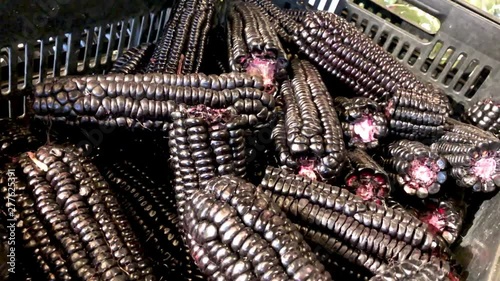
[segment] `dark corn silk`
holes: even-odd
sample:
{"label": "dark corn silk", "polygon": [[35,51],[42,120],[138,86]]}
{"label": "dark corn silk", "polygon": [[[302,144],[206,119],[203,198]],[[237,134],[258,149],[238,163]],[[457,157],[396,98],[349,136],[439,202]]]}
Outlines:
{"label": "dark corn silk", "polygon": [[311,249],[295,226],[290,222],[276,204],[253,185],[239,178],[231,176],[224,176],[210,180],[205,189],[195,192],[192,198],[186,205],[186,211],[184,221],[184,227],[193,258],[203,272],[212,280],[331,280],[331,276],[317,259]]}
{"label": "dark corn silk", "polygon": [[182,240],[181,234],[177,228],[178,218],[175,203],[174,193],[167,180],[158,182],[149,176],[150,169],[142,167],[127,161],[121,161],[101,169],[105,172],[105,177],[122,205],[127,211],[127,216],[137,234],[140,244],[144,245],[146,254],[151,260],[157,277],[166,279],[173,278],[180,278],[184,280],[203,280],[201,275],[190,256]]}
{"label": "dark corn silk", "polygon": [[474,192],[494,192],[500,185],[500,156],[499,152],[500,146],[500,141],[493,134],[471,125],[448,119],[452,128],[436,142],[431,145],[432,150],[446,159],[451,167],[449,174],[454,178],[459,186],[472,188]]}
{"label": "dark corn silk", "polygon": [[110,72],[111,73],[120,73],[129,74],[144,73],[148,62],[156,45],[148,43],[144,43],[136,47],[128,49],[125,53],[116,60]]}
{"label": "dark corn silk", "polygon": [[491,99],[485,99],[479,101],[468,109],[465,114],[464,118],[466,122],[476,126],[484,130],[493,133],[497,138],[500,134],[500,105],[498,101]]}
{"label": "dark corn silk", "polygon": [[320,182],[312,181],[298,175],[287,174],[284,170],[269,167],[260,186],[289,217],[300,225],[304,235],[329,251],[355,261],[358,265],[362,265],[373,272],[381,265],[393,261],[401,261],[410,257],[425,260],[448,258],[449,250],[445,242],[429,231],[426,224],[404,211],[388,208],[369,201],[365,202],[359,197],[346,190]]}
{"label": "dark corn silk", "polygon": [[429,230],[443,237],[444,240],[450,245],[454,243],[458,237],[462,228],[463,222],[465,215],[465,206],[456,200],[449,198],[442,199],[431,199],[426,201],[423,207],[419,207],[416,211],[418,217],[429,225]]}
{"label": "dark corn silk", "polygon": [[345,179],[345,184],[348,189],[359,196],[364,200],[369,200],[381,204],[389,195],[391,191],[391,187],[388,175],[383,168],[364,151],[360,149],[356,149],[347,153],[350,165],[350,170]]}
{"label": "dark corn silk", "polygon": [[[85,280],[156,280],[152,274],[152,269],[143,255],[137,239],[116,198],[112,193],[107,183],[90,161],[82,156],[82,152],[73,146],[47,145],[40,147],[35,153],[29,152],[21,155],[18,168],[19,178],[26,181],[31,194],[35,212],[35,216],[31,213],[26,213],[26,219],[34,220],[38,216],[42,226],[48,227],[45,232],[31,234],[43,244],[42,233],[49,235],[51,240],[56,241],[61,253],[61,262],[65,262],[73,277]],[[50,259],[48,265],[50,269],[51,263],[56,263],[55,256],[51,254],[52,249],[46,249]],[[28,201],[22,201],[23,206],[30,208]]]}
{"label": "dark corn silk", "polygon": [[389,132],[387,119],[382,111],[381,106],[375,102],[367,98],[361,97],[356,97],[351,99],[343,97],[338,97],[334,99],[334,103],[337,110],[344,134],[348,140],[348,145],[360,148],[373,148],[379,145],[379,139],[386,137]]}
{"label": "dark corn silk", "polygon": [[451,271],[450,265],[444,261],[423,261],[415,259],[408,259],[398,263],[397,263],[380,271],[377,275],[371,278],[370,281],[395,281],[418,280],[447,281],[458,281],[458,279]]}
{"label": "dark corn silk", "polygon": [[407,195],[415,195],[421,198],[425,198],[430,195],[434,195],[440,191],[442,184],[447,180],[447,171],[445,170],[447,165],[446,159],[435,152],[428,146],[416,141],[402,140],[391,143],[388,147],[386,155],[384,155],[382,161],[383,165],[390,174],[393,179],[394,185],[399,186]]}
{"label": "dark corn silk", "polygon": [[263,76],[265,87],[268,92],[274,92],[275,88],[276,79],[286,74],[287,58],[282,45],[268,18],[262,15],[258,7],[252,4],[244,2],[233,2],[229,8],[228,44],[229,52],[229,64],[232,71],[239,72],[245,71],[249,74]]}
{"label": "dark corn silk", "polygon": [[74,124],[97,123],[102,125],[135,128],[152,128],[165,130],[171,120],[171,114],[177,110],[182,110],[187,105],[204,105],[216,108],[225,108],[232,107],[239,114],[247,114],[251,125],[266,121],[270,118],[275,102],[273,96],[256,88],[262,87],[261,79],[243,74],[229,74],[217,76],[197,75],[141,74],[133,75],[112,74],[108,75],[60,78],[36,86],[32,107],[37,118]]}
{"label": "dark corn silk", "polygon": [[172,73],[184,74],[198,72],[202,61],[207,41],[207,35],[212,25],[216,2],[212,0],[184,0],[178,2],[176,6],[172,11],[172,15],[165,25],[163,33],[158,42],[153,54],[147,67],[147,72],[151,73],[156,72],[174,74]]}
{"label": "dark corn silk", "polygon": [[278,123],[273,132],[273,136],[281,164],[297,170],[299,174],[315,179],[319,176],[323,179],[331,179],[339,174],[345,166],[346,160],[346,151],[341,126],[337,114],[334,109],[332,100],[317,70],[308,62],[295,59],[291,63],[293,71],[293,78],[284,82],[280,90],[280,96],[284,104],[284,116],[279,116]]}

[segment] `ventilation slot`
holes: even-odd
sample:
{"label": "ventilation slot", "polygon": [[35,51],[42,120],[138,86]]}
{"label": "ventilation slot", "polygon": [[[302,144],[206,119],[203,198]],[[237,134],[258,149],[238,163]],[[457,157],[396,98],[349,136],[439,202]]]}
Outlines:
{"label": "ventilation slot", "polygon": [[386,31],[383,31],[380,37],[377,42],[379,46],[383,46],[387,40],[389,35]]}
{"label": "ventilation slot", "polygon": [[476,59],[472,60],[464,71],[463,73],[455,84],[454,88],[454,91],[459,92],[461,91],[463,87],[474,73],[475,69],[477,68],[479,63]]}
{"label": "ventilation slot", "polygon": [[1,65],[0,71],[1,91],[2,95],[7,95],[10,91],[11,72],[10,69],[11,65],[10,58],[10,49],[8,48],[1,48],[0,51],[0,67]]}
{"label": "ventilation slot", "polygon": [[403,60],[407,53],[410,47],[411,46],[407,43],[404,43],[402,47],[397,56],[398,59]]}
{"label": "ventilation slot", "polygon": [[452,64],[451,68],[450,69],[447,73],[443,80],[443,84],[447,86],[449,86],[454,79],[458,71],[459,70],[466,59],[467,57],[467,55],[463,53],[461,53]]}
{"label": "ventilation slot", "polygon": [[346,19],[348,18],[349,12],[347,8],[344,8],[341,12],[341,17],[342,17]]}
{"label": "ventilation slot", "polygon": [[431,77],[434,79],[438,79],[438,78],[443,71],[446,66],[449,62],[450,58],[454,53],[455,51],[453,47],[449,47],[444,53],[442,57],[440,59],[438,64],[434,69],[432,72]]}
{"label": "ventilation slot", "polygon": [[359,18],[358,14],[354,13],[354,15],[353,13],[350,19],[350,22],[357,23]]}
{"label": "ventilation slot", "polygon": [[368,25],[368,21],[369,20],[363,19],[360,24],[361,33],[362,32],[364,33]]}
{"label": "ventilation slot", "polygon": [[371,28],[369,34],[368,32],[368,36],[372,39],[374,39],[376,36],[379,29],[377,25],[373,25]]}
{"label": "ventilation slot", "polygon": [[429,68],[432,64],[436,58],[443,45],[443,43],[442,41],[438,41],[434,46],[431,51],[422,65],[420,69],[421,72],[426,73],[429,69]]}
{"label": "ventilation slot", "polygon": [[413,66],[417,61],[419,58],[421,54],[420,50],[419,48],[415,48],[412,53],[408,60],[408,64]]}
{"label": "ventilation slot", "polygon": [[393,53],[398,44],[399,40],[399,38],[395,37],[391,40],[391,41],[389,45],[386,50],[390,53]]}
{"label": "ventilation slot", "polygon": [[13,78],[13,82],[17,90],[22,90],[26,88],[26,82],[25,78],[27,65],[26,58],[28,55],[28,51],[27,44],[20,44],[15,48],[16,50],[15,54],[13,54],[15,57],[14,66],[15,64],[15,69],[12,70],[16,71],[16,72]]}
{"label": "ventilation slot", "polygon": [[491,67],[487,66],[485,66],[481,71],[477,77],[475,79],[473,83],[469,88],[465,94],[465,97],[470,98],[471,98],[475,95],[477,91],[488,77],[491,71]]}

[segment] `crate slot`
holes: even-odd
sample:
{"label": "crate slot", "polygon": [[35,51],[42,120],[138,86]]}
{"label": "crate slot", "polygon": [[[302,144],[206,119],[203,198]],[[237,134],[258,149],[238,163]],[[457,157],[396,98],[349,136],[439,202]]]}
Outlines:
{"label": "crate slot", "polygon": [[345,9],[342,9],[340,16],[346,19],[348,18],[349,12],[348,8],[343,8]]}
{"label": "crate slot", "polygon": [[379,40],[375,39],[377,40],[377,44],[382,47],[386,42],[389,36],[389,33],[387,31],[383,31],[378,39]]}
{"label": "crate slot", "polygon": [[473,81],[473,82],[468,88],[466,94],[465,92],[465,97],[470,98],[471,98],[475,95],[486,79],[487,79],[491,72],[491,67],[489,66],[484,66],[478,75]]}
{"label": "crate slot", "polygon": [[406,55],[407,54],[409,49],[410,49],[410,44],[406,42],[405,42],[400,50],[397,55],[397,57],[399,60],[403,60]]}
{"label": "crate slot", "polygon": [[353,13],[349,19],[349,21],[355,24],[358,22],[359,16],[357,13]]}
{"label": "crate slot", "polygon": [[364,33],[367,28],[368,24],[369,23],[367,19],[363,19],[360,23],[360,25],[359,25],[361,29],[362,32]]}
{"label": "crate slot", "polygon": [[443,46],[443,42],[441,41],[437,41],[434,45],[432,49],[429,53],[423,64],[421,66],[420,71],[424,73],[428,73],[427,72],[434,61],[436,57],[440,51]]}
{"label": "crate slot", "polygon": [[103,52],[104,39],[105,37],[106,29],[101,27],[95,27],[92,29],[93,39],[90,48],[92,52],[91,55],[89,62],[89,69],[93,69],[102,64],[102,60],[106,61],[106,56]]}
{"label": "crate slot", "polygon": [[0,78],[2,82],[1,87],[1,93],[2,95],[6,95],[10,93],[11,89],[11,81],[12,77],[11,65],[12,67],[11,60],[11,48],[9,47],[5,47],[0,49],[0,65],[2,65],[0,73]]}
{"label": "crate slot", "polygon": [[443,80],[443,84],[449,86],[454,79],[458,71],[461,67],[464,62],[467,58],[467,55],[464,53],[460,53],[454,61],[449,65],[451,66]]}
{"label": "crate slot", "polygon": [[399,38],[396,36],[394,36],[389,42],[391,43],[387,44],[386,42],[386,46],[388,46],[383,49],[386,49],[389,53],[393,53],[397,46],[399,42]]}
{"label": "crate slot", "polygon": [[451,82],[454,84],[453,90],[456,92],[460,92],[469,79],[474,73],[479,64],[479,60],[473,59],[462,72],[462,74],[455,77],[456,80],[458,76],[459,77],[458,81]]}
{"label": "crate slot", "polygon": [[421,52],[419,48],[417,46],[411,53],[411,54],[407,61],[409,65],[413,66],[418,60],[421,54]]}
{"label": "crate slot", "polygon": [[94,35],[93,28],[89,29],[85,29],[83,33],[82,34],[80,43],[81,49],[79,53],[79,58],[80,62],[78,63],[77,70],[78,72],[82,72],[87,70],[89,66],[89,63],[91,55],[91,49],[93,44],[92,42]]}
{"label": "crate slot", "polygon": [[[448,47],[446,50],[439,59],[437,64],[436,67],[434,67],[432,71],[431,76],[433,79],[437,80],[440,75],[443,71],[444,69],[450,61],[451,56],[454,54],[455,50],[453,47]],[[436,63],[437,62],[433,63],[436,64]]]}
{"label": "crate slot", "polygon": [[379,29],[378,25],[374,24],[373,24],[370,29],[367,35],[372,39],[374,39],[377,34]]}

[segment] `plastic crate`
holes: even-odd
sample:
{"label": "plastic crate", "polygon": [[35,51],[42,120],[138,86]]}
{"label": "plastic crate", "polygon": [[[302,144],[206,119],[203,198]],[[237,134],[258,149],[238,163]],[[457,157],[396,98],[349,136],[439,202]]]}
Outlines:
{"label": "plastic crate", "polygon": [[434,34],[430,34],[423,31],[369,0],[300,0],[296,2],[277,0],[277,4],[283,7],[304,8],[335,12],[354,24],[423,80],[431,82],[441,87],[451,97],[456,101],[466,107],[482,98],[495,96],[498,90],[497,84],[500,79],[500,50],[498,46],[500,35],[500,25],[497,20],[480,14],[466,6],[459,3],[447,0],[405,0],[409,3],[437,18],[441,23],[440,29]]}
{"label": "plastic crate", "polygon": [[133,0],[91,0],[78,2],[67,0],[36,1],[32,0],[9,0],[0,2],[0,61],[0,118],[14,118],[23,116],[26,109],[26,89],[48,78],[87,73],[99,73],[110,66],[126,49],[147,42],[153,42],[158,38],[164,25],[168,18],[173,1]]}

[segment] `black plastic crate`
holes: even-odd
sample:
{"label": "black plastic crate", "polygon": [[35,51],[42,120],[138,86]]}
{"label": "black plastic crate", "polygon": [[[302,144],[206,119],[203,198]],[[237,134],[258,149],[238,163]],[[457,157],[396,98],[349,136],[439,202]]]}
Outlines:
{"label": "black plastic crate", "polygon": [[53,0],[45,1],[23,0],[19,1],[9,0],[0,2],[0,73],[0,118],[14,118],[23,116],[26,109],[26,89],[48,78],[87,73],[100,73],[107,68],[128,48],[147,42],[154,42],[159,36],[164,25],[168,18],[173,1],[131,0],[95,0],[85,1]]}

